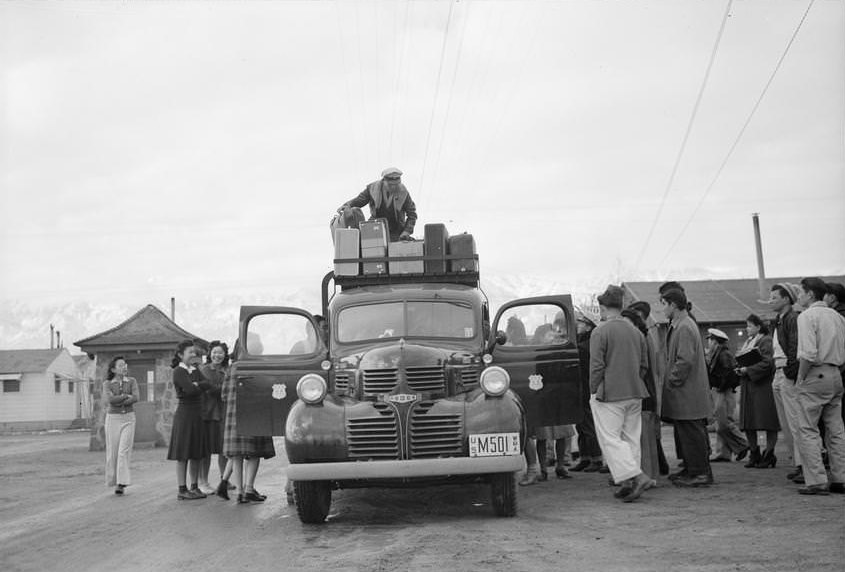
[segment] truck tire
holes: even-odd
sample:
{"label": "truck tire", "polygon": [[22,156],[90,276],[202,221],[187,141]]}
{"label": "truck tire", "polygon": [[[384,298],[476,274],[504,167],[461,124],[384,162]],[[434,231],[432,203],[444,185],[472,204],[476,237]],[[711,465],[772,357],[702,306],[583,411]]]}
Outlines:
{"label": "truck tire", "polygon": [[516,515],[517,509],[517,493],[515,473],[503,473],[493,474],[490,479],[491,487],[491,502],[495,515],[503,517],[512,517]]}
{"label": "truck tire", "polygon": [[331,487],[329,481],[294,481],[295,502],[298,515],[302,523],[309,524],[323,524],[329,512],[331,501]]}

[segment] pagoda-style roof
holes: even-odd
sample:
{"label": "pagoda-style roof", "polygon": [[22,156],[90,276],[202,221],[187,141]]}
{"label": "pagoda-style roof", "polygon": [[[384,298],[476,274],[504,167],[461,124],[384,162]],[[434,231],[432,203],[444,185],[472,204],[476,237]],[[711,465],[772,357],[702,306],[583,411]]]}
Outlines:
{"label": "pagoda-style roof", "polygon": [[153,350],[171,349],[185,339],[197,340],[204,344],[208,343],[179,326],[163,312],[153,305],[147,305],[125,321],[110,329],[73,343],[87,353],[96,353],[98,351]]}

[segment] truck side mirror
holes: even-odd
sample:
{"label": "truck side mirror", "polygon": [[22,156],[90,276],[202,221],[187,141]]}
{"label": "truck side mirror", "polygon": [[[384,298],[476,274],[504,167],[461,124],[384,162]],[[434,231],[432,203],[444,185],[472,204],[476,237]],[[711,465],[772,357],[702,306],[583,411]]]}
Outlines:
{"label": "truck side mirror", "polygon": [[503,345],[507,343],[507,334],[503,331],[499,330],[493,338],[489,340],[486,351],[488,353],[492,352],[496,345]]}

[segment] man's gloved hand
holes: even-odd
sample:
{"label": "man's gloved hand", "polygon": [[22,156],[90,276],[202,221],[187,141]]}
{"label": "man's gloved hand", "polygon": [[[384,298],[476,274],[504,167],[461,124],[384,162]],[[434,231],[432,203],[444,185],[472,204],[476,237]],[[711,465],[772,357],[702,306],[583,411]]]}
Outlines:
{"label": "man's gloved hand", "polygon": [[411,235],[406,231],[404,231],[400,234],[399,239],[401,241],[408,241],[412,240]]}

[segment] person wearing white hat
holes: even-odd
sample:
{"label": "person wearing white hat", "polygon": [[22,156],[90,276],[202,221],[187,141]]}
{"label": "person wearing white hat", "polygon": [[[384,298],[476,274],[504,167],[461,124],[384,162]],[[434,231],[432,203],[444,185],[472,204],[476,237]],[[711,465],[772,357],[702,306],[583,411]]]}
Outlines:
{"label": "person wearing white hat", "polygon": [[736,454],[737,460],[742,460],[749,452],[748,441],[739,429],[736,420],[737,404],[735,390],[739,382],[735,373],[736,361],[727,343],[729,338],[724,331],[710,327],[707,331],[707,355],[708,375],[714,403],[714,415],[716,419],[716,456],[709,462],[732,462],[732,454]]}
{"label": "person wearing white hat", "polygon": [[400,240],[410,240],[417,220],[416,206],[407,189],[401,181],[403,173],[399,168],[390,167],[382,171],[382,178],[369,184],[359,195],[343,204],[338,210],[338,214],[349,208],[369,206],[372,219],[384,218],[387,222],[391,243]]}

